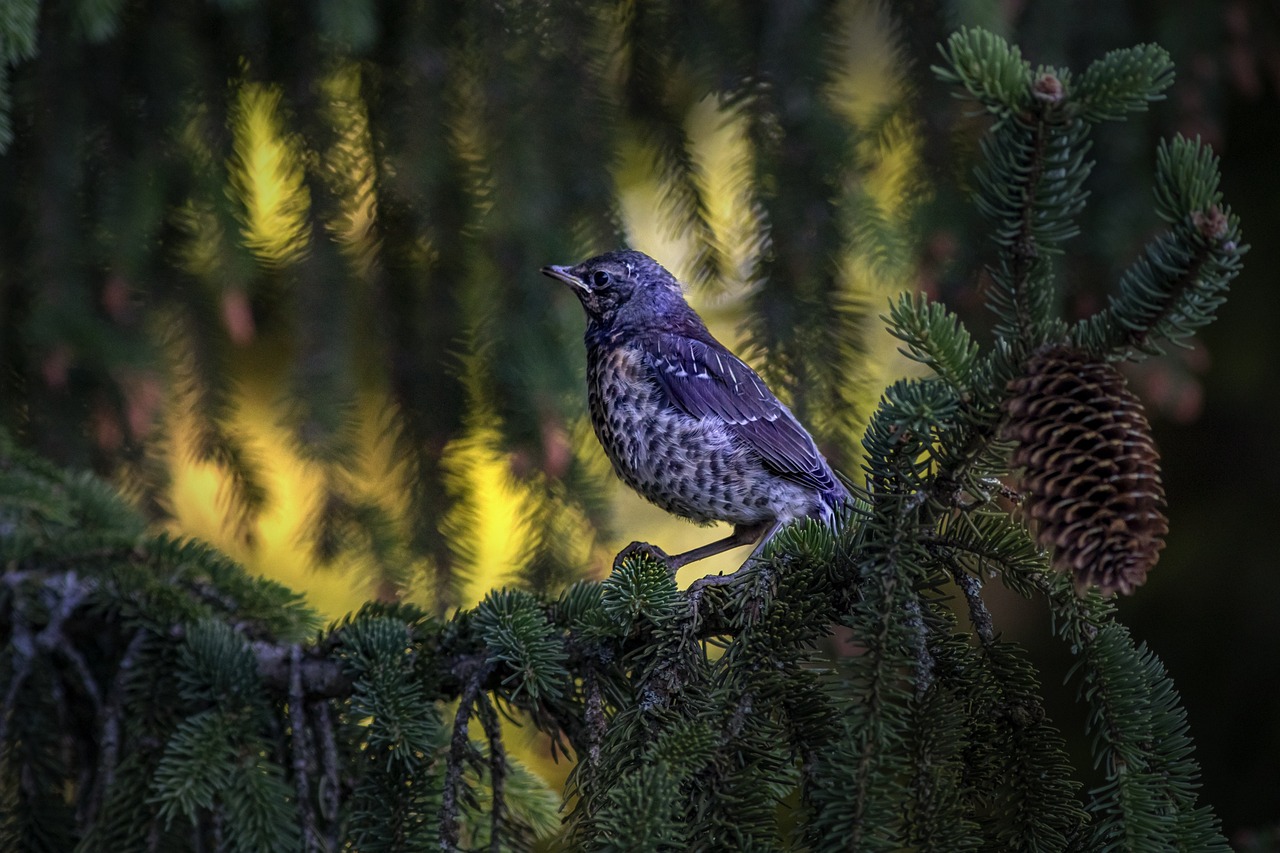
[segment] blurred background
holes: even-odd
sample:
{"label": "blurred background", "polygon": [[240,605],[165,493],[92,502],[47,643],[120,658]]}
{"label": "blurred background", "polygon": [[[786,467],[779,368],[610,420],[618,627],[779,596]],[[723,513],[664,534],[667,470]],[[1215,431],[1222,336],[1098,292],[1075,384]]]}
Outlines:
{"label": "blurred background", "polygon": [[[1184,696],[1204,773],[1204,794],[1241,845],[1280,822],[1280,578],[1268,529],[1280,507],[1280,456],[1269,448],[1280,418],[1280,334],[1268,235],[1280,228],[1280,10],[1266,2],[789,1],[387,0],[2,0],[0,22],[0,424],[54,460],[99,471],[126,492],[160,527],[211,541],[252,569],[302,591],[330,619],[373,599],[406,599],[445,614],[504,584],[546,590],[607,572],[614,553],[635,538],[678,552],[723,534],[673,520],[617,485],[586,421],[581,308],[537,269],[626,245],[651,253],[678,275],[716,335],[749,360],[810,427],[837,468],[856,476],[861,431],[884,385],[910,371],[878,318],[896,292],[922,289],[983,330],[984,224],[965,199],[983,119],[931,78],[937,45],[958,25],[983,26],[1020,45],[1031,63],[1082,69],[1108,50],[1154,40],[1171,52],[1179,74],[1167,98],[1139,121],[1104,126],[1095,138],[1092,204],[1061,268],[1061,311],[1073,318],[1100,308],[1123,269],[1160,225],[1151,210],[1155,142],[1176,132],[1209,140],[1222,157],[1224,196],[1240,215],[1253,248],[1220,318],[1193,347],[1132,367],[1130,381],[1148,405],[1164,457],[1171,530],[1161,564],[1120,615],[1164,660]],[[1077,733],[1084,723],[1059,675],[1070,665],[1036,603],[1000,597],[997,627],[1036,650],[1059,725]],[[738,564],[736,552],[686,569],[681,581]]]}

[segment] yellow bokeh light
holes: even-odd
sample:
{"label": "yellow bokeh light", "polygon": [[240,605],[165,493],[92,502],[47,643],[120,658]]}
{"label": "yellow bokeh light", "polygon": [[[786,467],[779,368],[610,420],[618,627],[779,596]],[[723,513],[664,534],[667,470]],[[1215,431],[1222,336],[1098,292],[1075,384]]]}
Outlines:
{"label": "yellow bokeh light", "polygon": [[508,458],[498,450],[500,437],[496,429],[488,425],[475,427],[465,436],[446,447],[444,457],[447,483],[455,506],[445,518],[443,528],[455,545],[459,571],[465,583],[460,602],[463,607],[475,606],[492,588],[518,583],[517,572],[529,554],[532,532],[529,525],[532,502],[539,499],[520,486],[511,474]]}
{"label": "yellow bokeh light", "polygon": [[[229,422],[222,426],[243,443],[260,481],[269,496],[264,509],[248,522],[251,536],[246,540],[229,521],[232,481],[226,469],[194,457],[195,430],[189,416],[172,416],[169,428],[172,449],[170,502],[174,532],[206,539],[244,564],[248,570],[305,593],[309,604],[330,620],[356,608],[375,594],[372,574],[356,555],[341,553],[333,565],[320,567],[308,543],[317,502],[324,495],[324,479],[319,467],[302,460],[274,405],[280,394],[279,377],[258,376],[240,386]],[[179,399],[174,411],[185,408]]]}
{"label": "yellow bokeh light", "polygon": [[296,261],[307,248],[309,197],[299,141],[286,134],[281,113],[281,87],[246,82],[238,89],[232,111],[233,154],[230,165],[231,189],[242,208],[242,235],[246,246],[267,266],[280,266]]}

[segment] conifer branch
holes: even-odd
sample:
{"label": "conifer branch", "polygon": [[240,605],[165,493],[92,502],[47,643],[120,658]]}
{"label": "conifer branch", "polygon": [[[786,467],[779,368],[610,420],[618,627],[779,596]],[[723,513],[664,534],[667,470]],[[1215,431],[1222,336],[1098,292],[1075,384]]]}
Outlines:
{"label": "conifer branch", "polygon": [[[1012,260],[1012,268],[1008,274],[1007,287],[1011,295],[1015,320],[1013,339],[1026,340],[1033,335],[1033,323],[1032,310],[1028,304],[1029,276],[1040,254],[1033,227],[1035,212],[1034,201],[1040,188],[1045,169],[1045,158],[1048,129],[1044,120],[1039,117],[1030,127],[1029,155],[1022,164],[1027,173],[1021,192],[1024,200],[1018,213],[1018,229],[1009,239],[1009,254]],[[1055,78],[1049,77],[1054,85],[1059,86]]]}
{"label": "conifer branch", "polygon": [[336,736],[329,702],[325,700],[312,701],[313,716],[316,721],[315,732],[320,744],[320,762],[323,775],[318,788],[318,799],[322,816],[329,826],[329,849],[335,849],[337,845],[338,822],[340,801],[339,762],[337,751]]}
{"label": "conifer branch", "polygon": [[1156,182],[1157,213],[1171,225],[1144,248],[1143,255],[1123,274],[1118,292],[1111,298],[1106,310],[1077,323],[1071,331],[1072,341],[1099,354],[1160,353],[1162,339],[1177,343],[1212,320],[1232,279],[1238,274],[1248,246],[1243,243],[1238,218],[1221,200],[1216,156],[1201,142],[1178,137],[1171,143],[1162,143],[1158,151]]}
{"label": "conifer branch", "polygon": [[315,764],[311,733],[306,717],[306,710],[309,706],[304,692],[302,673],[302,646],[296,643],[290,648],[289,665],[288,712],[290,731],[291,764],[294,775],[296,801],[301,829],[303,849],[305,853],[319,850],[322,842],[318,828],[311,792],[311,774]]}
{"label": "conifer branch", "polygon": [[462,680],[463,688],[458,700],[458,708],[454,718],[448,752],[439,819],[440,847],[447,852],[457,850],[459,841],[459,800],[464,761],[469,760],[473,748],[468,740],[469,720],[476,711],[476,705],[483,690],[483,682],[489,665],[474,659],[466,659],[458,663],[463,672]]}
{"label": "conifer branch", "polygon": [[85,811],[81,819],[84,824],[92,824],[101,810],[106,794],[114,785],[118,766],[122,735],[122,715],[124,711],[124,695],[126,682],[132,676],[144,643],[149,639],[149,633],[140,629],[134,632],[122,654],[107,692],[106,702],[101,713],[100,729],[102,733],[96,783],[91,796],[87,798]]}
{"label": "conifer branch", "polygon": [[500,725],[493,703],[485,692],[481,691],[477,697],[477,711],[488,743],[489,777],[492,800],[490,818],[490,853],[497,853],[501,850],[503,820],[506,807],[505,796],[507,768],[507,756],[503,747]]}
{"label": "conifer branch", "polygon": [[[295,690],[304,702],[350,698],[356,685],[342,661],[331,654],[333,644],[341,641],[341,629],[323,645],[304,647],[295,642],[250,641],[249,645],[262,686],[274,695],[293,702]],[[99,580],[76,569],[67,568],[48,572],[32,570],[6,575],[6,582],[13,588],[36,586],[47,601],[56,603],[59,621],[38,627],[21,618],[14,618],[14,629],[21,632],[15,642],[17,648],[63,650],[72,641],[59,637],[58,628],[69,620],[76,623],[80,634],[90,622],[89,606],[103,596],[114,592]],[[459,667],[469,670],[475,651],[471,641],[460,637],[441,623],[414,643],[424,649],[437,649],[429,665],[441,690],[432,698],[454,700],[475,689],[508,694],[522,706],[531,707],[530,703],[519,702],[521,690],[511,691],[518,671],[498,658],[466,678],[458,678]],[[683,645],[717,636],[732,638],[747,629],[733,618],[741,599],[718,596],[704,599],[699,606],[697,623],[692,622],[692,597],[682,591],[671,601]],[[594,659],[620,659],[644,644],[648,628],[638,624],[631,630],[603,637],[588,645],[567,643],[563,652],[566,670],[577,671]],[[538,611],[550,626],[561,622],[556,601],[541,605]],[[166,631],[166,642],[182,641],[188,633],[180,623]],[[129,647],[141,646],[144,637],[160,638],[144,631],[135,633]],[[121,678],[126,676],[133,659],[125,655],[119,665]],[[668,578],[665,567],[636,560],[657,570],[653,577]],[[9,684],[10,692],[21,688],[20,678]],[[85,689],[99,692],[96,680]],[[595,703],[602,702],[597,690]],[[665,677],[654,674],[660,683]]]}
{"label": "conifer branch", "polygon": [[992,617],[981,596],[981,581],[976,577],[967,573],[956,571],[953,575],[965,596],[967,602],[970,619],[981,643],[989,647],[994,641],[995,637]]}

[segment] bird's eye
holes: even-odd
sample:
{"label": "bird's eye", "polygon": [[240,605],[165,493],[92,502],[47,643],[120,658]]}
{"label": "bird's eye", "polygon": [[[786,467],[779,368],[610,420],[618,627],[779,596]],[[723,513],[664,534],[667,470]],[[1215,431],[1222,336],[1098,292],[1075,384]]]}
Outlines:
{"label": "bird's eye", "polygon": [[603,288],[609,286],[612,282],[612,276],[607,272],[602,270],[598,270],[593,273],[591,278],[593,287],[598,288]]}

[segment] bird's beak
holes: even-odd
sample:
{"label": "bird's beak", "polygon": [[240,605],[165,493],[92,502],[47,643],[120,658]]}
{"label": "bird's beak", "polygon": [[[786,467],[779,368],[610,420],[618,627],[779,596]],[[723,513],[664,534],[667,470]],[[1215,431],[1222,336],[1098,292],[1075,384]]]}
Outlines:
{"label": "bird's beak", "polygon": [[578,277],[571,272],[569,267],[553,265],[548,265],[541,268],[542,274],[560,281],[567,284],[576,290],[584,293],[588,291],[586,284]]}

